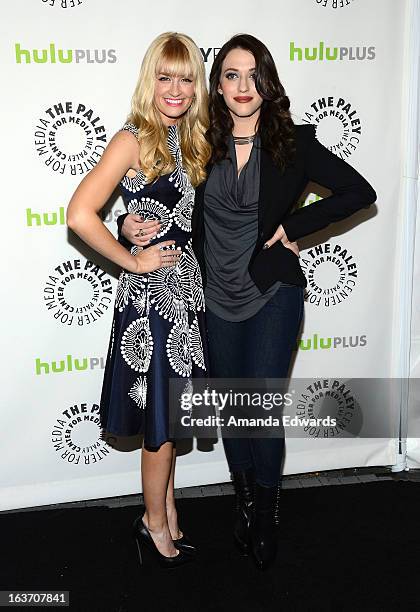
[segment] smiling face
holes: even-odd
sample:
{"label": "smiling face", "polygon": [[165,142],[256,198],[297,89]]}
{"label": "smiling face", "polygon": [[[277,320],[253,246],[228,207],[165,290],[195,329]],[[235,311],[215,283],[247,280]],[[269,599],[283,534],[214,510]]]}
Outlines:
{"label": "smiling face", "polygon": [[223,62],[218,90],[219,94],[223,95],[224,100],[231,114],[233,119],[251,117],[258,119],[260,110],[263,100],[256,90],[255,83],[255,72],[256,68],[254,56],[250,52],[240,48],[230,50]]}
{"label": "smiling face", "polygon": [[171,125],[177,123],[178,119],[187,112],[192,103],[195,91],[194,79],[190,76],[174,75],[163,72],[159,72],[156,76],[154,95],[154,103],[161,116],[162,121],[166,125]]}

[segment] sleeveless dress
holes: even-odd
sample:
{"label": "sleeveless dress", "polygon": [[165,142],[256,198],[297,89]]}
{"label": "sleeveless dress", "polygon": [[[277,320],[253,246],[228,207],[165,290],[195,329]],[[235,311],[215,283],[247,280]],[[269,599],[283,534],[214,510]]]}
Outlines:
{"label": "sleeveless dress", "polygon": [[[161,222],[161,229],[150,245],[172,239],[176,241],[174,248],[181,247],[182,253],[179,263],[172,267],[161,268],[150,273],[134,274],[123,270],[120,275],[116,293],[114,316],[105,368],[100,407],[102,437],[107,433],[123,436],[143,434],[145,447],[156,448],[169,439],[169,378],[184,378],[187,387],[189,378],[205,377],[208,367],[203,286],[199,266],[191,245],[191,219],[194,200],[194,190],[182,165],[182,158],[177,126],[169,126],[168,131],[168,147],[176,163],[173,173],[159,177],[154,183],[146,184],[143,172],[139,171],[134,178],[124,177],[120,184],[123,199],[129,213],[140,214],[145,220],[156,219]],[[123,128],[137,135],[137,127],[127,123]],[[136,254],[139,247],[133,246],[130,253]]]}

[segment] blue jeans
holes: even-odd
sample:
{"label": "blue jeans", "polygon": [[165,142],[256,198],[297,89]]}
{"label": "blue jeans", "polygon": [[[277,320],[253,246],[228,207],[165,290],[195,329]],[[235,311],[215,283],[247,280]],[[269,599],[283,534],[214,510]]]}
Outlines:
{"label": "blue jeans", "polygon": [[[287,378],[293,350],[303,316],[304,290],[300,286],[280,286],[274,296],[255,315],[244,321],[234,322],[223,320],[207,309],[206,313],[209,348],[210,375],[215,378]],[[284,438],[224,438],[223,443],[230,470],[234,472],[253,469],[257,484],[269,487],[275,486],[280,482],[284,447]]]}

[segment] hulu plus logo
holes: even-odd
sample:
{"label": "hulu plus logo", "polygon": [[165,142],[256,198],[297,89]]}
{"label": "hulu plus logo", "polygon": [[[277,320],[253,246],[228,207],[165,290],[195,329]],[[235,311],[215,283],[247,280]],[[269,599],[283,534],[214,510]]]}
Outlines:
{"label": "hulu plus logo", "polygon": [[78,6],[83,5],[82,4],[84,0],[41,0],[42,3],[47,6],[53,7],[57,7],[62,9],[66,9],[78,7]]}
{"label": "hulu plus logo", "polygon": [[31,208],[26,208],[26,224],[28,227],[51,226],[61,225],[62,226],[66,224],[65,217],[65,209],[62,205],[57,211],[49,212],[33,212]]}
{"label": "hulu plus logo", "polygon": [[90,357],[76,358],[69,354],[62,359],[49,362],[41,360],[41,358],[35,358],[35,374],[38,376],[51,374],[76,372],[99,369],[104,369],[105,364],[103,357]]}
{"label": "hulu plus logo", "polygon": [[290,61],[325,61],[348,60],[353,61],[374,60],[376,56],[376,50],[375,46],[347,47],[342,46],[338,47],[331,47],[326,45],[322,40],[317,47],[297,47],[293,41],[289,45],[289,53]]}
{"label": "hulu plus logo", "polygon": [[[26,208],[25,215],[26,223],[27,227],[38,227],[61,226],[66,226],[66,220],[65,207],[61,205],[58,210],[45,212],[38,212],[34,211],[30,208]],[[105,224],[110,224],[116,222],[117,218],[126,211],[123,209],[117,209],[109,212],[101,211],[100,216]]]}
{"label": "hulu plus logo", "polygon": [[56,47],[55,43],[50,43],[47,48],[39,49],[28,49],[22,48],[20,43],[15,43],[15,60],[17,64],[29,64],[33,63],[40,64],[44,64],[48,63],[53,64],[59,63],[64,64],[76,63],[99,64],[105,63],[112,64],[117,62],[116,49],[61,49]]}
{"label": "hulu plus logo", "polygon": [[344,349],[349,348],[361,348],[367,346],[367,338],[366,334],[362,335],[331,337],[324,337],[316,333],[315,333],[310,337],[300,339],[297,343],[295,348],[303,351],[316,350]]}

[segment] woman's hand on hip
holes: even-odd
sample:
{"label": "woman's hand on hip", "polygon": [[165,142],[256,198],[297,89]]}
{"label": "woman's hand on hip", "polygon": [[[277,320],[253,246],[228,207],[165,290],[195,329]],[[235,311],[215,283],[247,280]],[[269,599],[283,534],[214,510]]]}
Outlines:
{"label": "woman's hand on hip", "polygon": [[161,227],[159,221],[155,220],[144,221],[144,220],[140,215],[130,214],[125,217],[121,230],[121,234],[131,243],[137,246],[146,247],[152,239],[156,237]]}
{"label": "woman's hand on hip", "polygon": [[280,240],[286,248],[290,249],[298,258],[299,256],[299,248],[297,242],[290,242],[287,237],[286,233],[282,225],[280,225],[270,240],[267,240],[264,245],[263,249],[267,249]]}
{"label": "woman's hand on hip", "polygon": [[174,240],[168,240],[149,247],[139,251],[134,257],[135,257],[137,265],[136,273],[141,274],[152,272],[163,267],[172,267],[178,265],[182,252],[179,246],[177,249],[174,248],[175,242]]}

